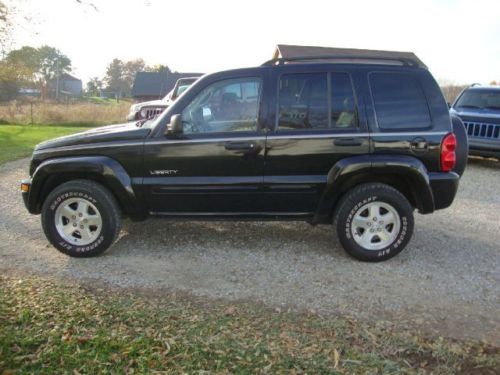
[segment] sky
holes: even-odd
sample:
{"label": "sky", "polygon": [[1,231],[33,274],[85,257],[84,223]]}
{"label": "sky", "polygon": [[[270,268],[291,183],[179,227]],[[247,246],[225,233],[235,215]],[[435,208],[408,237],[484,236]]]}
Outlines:
{"label": "sky", "polygon": [[[410,1],[375,0],[371,1],[303,0],[253,0],[249,1],[195,0],[3,0],[8,4],[14,5],[19,13],[16,23],[13,48],[29,45],[36,47],[46,44],[58,48],[72,60],[73,73],[85,82],[92,77],[103,77],[107,66],[113,58],[128,60],[142,57],[149,65],[164,64],[177,71],[207,73],[227,69],[258,65],[271,58],[276,44],[291,44],[406,51],[413,51],[427,65],[435,78],[442,82],[461,84],[480,82],[500,81],[500,0],[416,0]],[[23,16],[28,16],[32,19],[27,22]]]}

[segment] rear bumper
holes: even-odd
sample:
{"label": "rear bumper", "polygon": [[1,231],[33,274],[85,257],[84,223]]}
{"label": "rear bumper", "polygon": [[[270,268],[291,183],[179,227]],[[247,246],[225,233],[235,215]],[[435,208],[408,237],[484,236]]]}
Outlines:
{"label": "rear bumper", "polygon": [[443,209],[449,207],[452,203],[456,195],[458,188],[460,176],[452,171],[447,173],[429,173],[429,183],[432,191],[434,203],[434,210]]}

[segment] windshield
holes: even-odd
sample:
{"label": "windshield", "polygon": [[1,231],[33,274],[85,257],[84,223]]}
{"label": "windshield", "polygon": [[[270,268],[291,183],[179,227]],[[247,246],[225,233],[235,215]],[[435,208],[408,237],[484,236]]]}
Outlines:
{"label": "windshield", "polygon": [[166,101],[171,98],[171,97],[173,93],[173,89],[165,95],[166,96],[161,99],[164,101]]}
{"label": "windshield", "polygon": [[500,90],[469,90],[464,92],[455,105],[456,108],[488,109],[495,109],[500,110]]}
{"label": "windshield", "polygon": [[190,87],[191,84],[183,84],[185,85],[180,85],[177,89],[177,91],[175,95],[177,97],[181,95],[188,87]]}

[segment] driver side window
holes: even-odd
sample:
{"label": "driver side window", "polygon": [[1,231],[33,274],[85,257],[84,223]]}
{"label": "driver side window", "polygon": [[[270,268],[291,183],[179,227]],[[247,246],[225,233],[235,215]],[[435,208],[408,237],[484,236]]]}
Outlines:
{"label": "driver side window", "polygon": [[261,88],[261,81],[257,78],[245,78],[241,79],[225,80],[214,83],[202,90],[182,112],[183,131],[185,134],[208,133],[233,132],[243,132],[256,131],[258,118]]}

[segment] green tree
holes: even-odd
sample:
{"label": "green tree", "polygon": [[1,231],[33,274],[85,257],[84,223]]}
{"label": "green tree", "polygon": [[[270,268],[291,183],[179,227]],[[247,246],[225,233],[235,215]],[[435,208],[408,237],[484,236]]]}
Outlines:
{"label": "green tree", "polygon": [[21,87],[36,87],[36,77],[35,77],[38,67],[38,53],[36,49],[31,47],[24,47],[18,50],[11,51],[5,58],[0,61],[0,100],[11,100],[16,98]]}
{"label": "green tree", "polygon": [[119,59],[115,58],[108,66],[106,72],[105,81],[107,85],[106,90],[113,91],[118,97],[122,97],[126,93],[127,85],[125,78],[125,64]]}
{"label": "green tree", "polygon": [[38,81],[41,78],[36,76],[39,74],[40,66],[40,57],[39,50],[35,48],[27,46],[22,47],[22,48],[9,52],[6,58],[7,62],[12,65],[24,69],[31,77],[31,81],[34,83]]}
{"label": "green tree", "polygon": [[63,54],[56,48],[45,45],[38,49],[39,59],[39,72],[41,76],[45,83],[56,78],[58,75],[71,72],[71,60],[67,56]]}
{"label": "green tree", "polygon": [[69,73],[71,70],[71,60],[56,48],[45,45],[39,48],[34,48],[29,46],[25,46],[19,49],[11,51],[5,58],[5,62],[9,65],[21,70],[24,78],[23,85],[35,86],[39,86],[44,98],[48,83],[64,73]]}
{"label": "green tree", "polygon": [[155,64],[157,65],[149,66],[145,67],[144,71],[151,72],[168,73],[172,73],[171,72],[170,68],[166,65],[160,64]]}
{"label": "green tree", "polygon": [[30,80],[31,76],[31,72],[25,68],[21,66],[17,66],[5,59],[0,61],[0,101],[5,101],[15,99],[17,96],[20,88]]}
{"label": "green tree", "polygon": [[134,82],[137,72],[144,71],[146,65],[143,59],[135,59],[137,60],[132,60],[125,63],[124,68],[124,79],[127,85],[127,94],[129,94],[131,90],[131,88]]}
{"label": "green tree", "polygon": [[92,77],[87,83],[87,95],[92,96],[97,96],[99,95],[99,91],[102,89],[103,83],[102,81],[97,78],[99,77]]}

